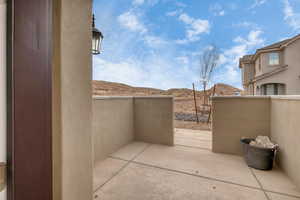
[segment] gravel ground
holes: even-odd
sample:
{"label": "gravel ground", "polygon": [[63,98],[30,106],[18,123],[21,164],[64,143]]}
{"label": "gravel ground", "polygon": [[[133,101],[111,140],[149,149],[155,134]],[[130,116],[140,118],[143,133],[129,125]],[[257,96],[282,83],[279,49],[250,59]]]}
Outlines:
{"label": "gravel ground", "polygon": [[[175,113],[175,120],[188,121],[196,122],[197,121],[196,114],[184,113]],[[198,114],[199,121],[202,122],[207,122],[208,116],[209,115],[200,115]]]}

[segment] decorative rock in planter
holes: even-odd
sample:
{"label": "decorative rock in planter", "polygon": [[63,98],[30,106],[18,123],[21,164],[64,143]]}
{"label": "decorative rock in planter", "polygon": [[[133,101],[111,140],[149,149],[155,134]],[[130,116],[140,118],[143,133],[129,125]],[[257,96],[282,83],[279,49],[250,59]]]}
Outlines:
{"label": "decorative rock in planter", "polygon": [[276,150],[278,149],[278,145],[275,144],[271,142],[269,138],[265,136],[258,136],[257,139],[247,138],[241,139],[242,147],[243,145],[244,155],[245,159],[248,166],[256,169],[265,170],[270,170],[273,168],[273,164]]}

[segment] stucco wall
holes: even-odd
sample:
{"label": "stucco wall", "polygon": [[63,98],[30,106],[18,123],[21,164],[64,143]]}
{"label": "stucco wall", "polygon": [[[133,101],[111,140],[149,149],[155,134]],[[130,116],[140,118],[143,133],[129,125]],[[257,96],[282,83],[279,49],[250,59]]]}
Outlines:
{"label": "stucco wall", "polygon": [[255,76],[261,75],[262,74],[262,70],[259,68],[260,64],[261,55],[259,55],[256,59],[254,63],[256,64],[254,64],[255,68]]}
{"label": "stucco wall", "polygon": [[123,146],[133,141],[139,141],[158,144],[173,145],[174,141],[173,126],[173,97],[94,97],[93,104],[93,142],[94,162],[100,161]]}
{"label": "stucco wall", "polygon": [[249,63],[246,63],[244,64],[243,65],[242,71],[243,75],[243,84],[248,84],[250,80],[251,81],[254,77],[254,74],[255,70],[254,65]]}
{"label": "stucco wall", "polygon": [[151,143],[161,144],[168,145],[174,145],[173,128],[173,97],[134,97],[134,116],[135,138],[136,140]]}
{"label": "stucco wall", "polygon": [[258,135],[270,135],[270,99],[267,97],[248,97],[213,97],[213,107],[212,124],[213,146],[213,152],[222,153],[227,153],[231,154],[242,155],[242,151],[240,143],[240,139],[243,137],[247,137],[254,138]]}
{"label": "stucco wall", "polygon": [[280,149],[277,155],[277,163],[300,188],[300,176],[299,172],[300,164],[300,148],[299,144],[300,138],[300,125],[299,121],[300,117],[300,96],[268,96],[264,97],[213,97],[213,126],[212,130],[213,134],[213,151],[220,153],[227,153],[231,154],[242,155],[241,146],[239,141],[242,136],[247,137],[254,138],[258,135],[265,135],[270,136],[271,140],[279,144]]}
{"label": "stucco wall", "polygon": [[277,155],[277,162],[286,173],[294,180],[296,184],[300,187],[300,175],[299,171],[300,165],[300,147],[299,143],[300,139],[300,122],[299,124],[300,116],[300,96],[295,98],[287,97],[276,97],[272,98],[271,103],[271,139],[279,144],[280,150]]}
{"label": "stucco wall", "polygon": [[92,0],[66,0],[62,1],[56,0],[54,7],[54,41],[53,92],[53,168],[54,176],[53,191],[54,199],[73,200],[80,200],[84,199],[89,200],[93,200],[93,176],[92,135],[92,92],[91,88],[92,72],[91,37],[91,28]]}
{"label": "stucco wall", "polygon": [[[0,162],[6,162],[6,0],[0,0]],[[6,191],[1,191],[3,192],[0,192],[0,198],[1,200],[5,200],[6,198]],[[4,185],[0,185],[0,191],[3,189]]]}
{"label": "stucco wall", "polygon": [[289,95],[299,95],[300,93],[300,58],[299,54],[300,50],[300,39],[298,39],[298,40],[288,46],[284,51],[284,60],[286,65],[288,65],[288,68],[286,77],[283,77],[284,81],[286,82],[287,88],[286,88],[288,96]]}
{"label": "stucco wall", "polygon": [[102,160],[112,153],[118,150],[118,149],[134,140],[134,135],[133,98],[131,97],[93,97],[93,126],[94,162]]}

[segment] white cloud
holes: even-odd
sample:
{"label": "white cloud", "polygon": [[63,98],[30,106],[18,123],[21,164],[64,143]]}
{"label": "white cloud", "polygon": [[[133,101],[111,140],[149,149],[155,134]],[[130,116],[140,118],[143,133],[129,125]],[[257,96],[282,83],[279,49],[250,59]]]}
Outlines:
{"label": "white cloud", "polygon": [[264,39],[260,38],[260,36],[262,33],[262,31],[260,30],[253,30],[247,35],[249,36],[245,39],[241,37],[240,36],[235,38],[234,41],[235,42],[240,43],[247,47],[250,47],[259,45],[263,43],[264,41]]}
{"label": "white cloud", "polygon": [[264,45],[263,44],[265,40],[260,36],[264,33],[262,31],[258,29],[259,30],[251,30],[248,34],[246,38],[239,36],[233,39],[233,41],[235,45],[228,49],[224,50],[222,54],[220,55],[220,59],[219,64],[224,66],[224,73],[219,73],[218,77],[217,75],[215,81],[219,81],[228,82],[232,84],[236,84],[240,82],[241,78],[238,66],[239,59],[262,45]]}
{"label": "white cloud", "polygon": [[176,57],[176,61],[177,59],[180,63],[185,64],[189,64],[189,58],[186,56],[178,56],[180,57]]}
{"label": "white cloud", "polygon": [[144,41],[149,47],[154,48],[159,48],[164,47],[164,46],[169,44],[169,41],[166,40],[160,37],[151,35],[147,35],[144,37]]}
{"label": "white cloud", "polygon": [[146,4],[152,6],[153,6],[159,2],[159,0],[133,0],[132,4],[134,5],[132,6],[140,6]]}
{"label": "white cloud", "polygon": [[296,13],[293,8],[289,0],[283,0],[284,6],[284,18],[288,25],[294,29],[296,31],[300,31],[300,13]]}
{"label": "white cloud", "polygon": [[180,87],[187,87],[190,85],[186,85],[186,79],[188,76],[191,82],[195,81],[197,77],[195,75],[190,68],[185,65],[181,67],[174,68],[175,62],[172,61],[164,57],[154,56],[146,60],[142,60],[129,58],[120,62],[115,62],[104,59],[97,57],[94,60],[94,75],[93,80],[103,80],[115,82],[119,82],[127,84],[134,86],[138,86],[159,88],[166,89]]}
{"label": "white cloud", "polygon": [[225,11],[223,10],[219,12],[219,16],[224,16],[225,15]]}
{"label": "white cloud", "polygon": [[[143,22],[145,16],[142,9],[133,9],[116,17],[112,15],[104,15],[110,20],[105,27],[106,37],[103,48],[104,52],[98,56],[94,56],[93,67],[93,80],[103,80],[128,84],[135,86],[139,86],[161,88],[165,89],[177,87],[190,87],[192,82],[197,79],[197,74],[195,73],[193,63],[186,64],[188,60],[183,53],[178,51],[177,45],[163,36],[154,34],[150,28],[152,24]],[[124,28],[131,31],[130,35]]]}
{"label": "white cloud", "polygon": [[130,30],[131,31],[143,33],[146,33],[147,31],[147,29],[143,23],[139,20],[138,16],[133,13],[134,12],[129,11],[122,14],[118,17],[118,21],[120,24],[122,26]]}
{"label": "white cloud", "polygon": [[140,5],[144,4],[145,1],[143,0],[133,0],[133,5]]}
{"label": "white cloud", "polygon": [[180,15],[178,14],[182,13],[182,10],[178,10],[180,9],[172,11],[166,13],[166,16],[173,16],[171,17],[175,16]]}
{"label": "white cloud", "polygon": [[181,44],[198,41],[200,39],[200,35],[204,33],[209,33],[210,29],[210,24],[208,20],[198,19],[193,18],[186,14],[187,13],[183,13],[179,15],[178,19],[184,23],[185,23],[186,27],[186,38],[181,40],[177,40],[176,42],[180,44]]}
{"label": "white cloud", "polygon": [[268,0],[254,0],[254,2],[251,6],[250,9],[253,9],[262,5],[266,3]]}
{"label": "white cloud", "polygon": [[137,16],[141,16],[141,13],[137,12],[135,14],[131,11],[129,11],[122,14],[118,17],[118,20],[121,26],[126,28],[131,31],[135,32],[140,33],[140,36],[136,36],[135,35],[136,39],[140,39],[142,41],[149,47],[154,48],[158,48],[163,47],[163,46],[168,44],[169,42],[163,38],[152,34],[148,29],[141,19]]}
{"label": "white cloud", "polygon": [[182,8],[187,7],[187,5],[181,2],[176,2],[175,5]]}
{"label": "white cloud", "polygon": [[241,27],[255,29],[259,29],[259,26],[255,23],[247,21],[242,21],[244,22],[241,22],[233,24],[233,27]]}
{"label": "white cloud", "polygon": [[209,9],[211,13],[212,12],[215,16],[223,16],[225,15],[225,11],[222,6],[221,4],[217,3],[213,4],[212,4]]}
{"label": "white cloud", "polygon": [[121,82],[129,84],[140,83],[146,78],[147,73],[144,72],[140,66],[137,66],[136,62],[130,60],[119,62],[111,62],[98,57],[94,59],[94,67],[96,71],[99,71],[99,73],[94,73],[94,79],[98,80],[115,81]]}

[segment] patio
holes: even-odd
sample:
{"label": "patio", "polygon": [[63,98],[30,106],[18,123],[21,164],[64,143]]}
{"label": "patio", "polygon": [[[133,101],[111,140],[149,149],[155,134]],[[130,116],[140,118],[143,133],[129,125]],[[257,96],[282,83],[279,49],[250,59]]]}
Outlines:
{"label": "patio", "polygon": [[242,157],[233,155],[214,153],[211,150],[211,133],[207,131],[197,131],[182,129],[175,129],[175,146],[168,146],[138,142],[133,142],[125,146],[102,161],[95,163],[94,174],[94,199],[103,200],[140,200],[169,199],[180,200],[184,199],[193,200],[206,199],[233,200],[237,199],[246,200],[295,200],[300,199],[300,192],[288,177],[280,170],[276,168],[271,171],[260,171],[248,168]]}

